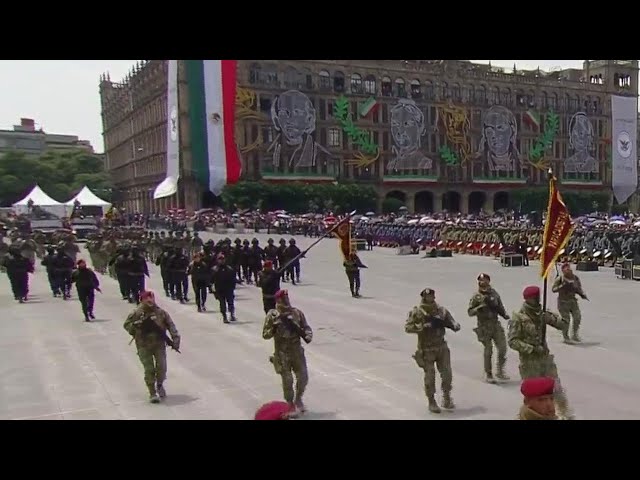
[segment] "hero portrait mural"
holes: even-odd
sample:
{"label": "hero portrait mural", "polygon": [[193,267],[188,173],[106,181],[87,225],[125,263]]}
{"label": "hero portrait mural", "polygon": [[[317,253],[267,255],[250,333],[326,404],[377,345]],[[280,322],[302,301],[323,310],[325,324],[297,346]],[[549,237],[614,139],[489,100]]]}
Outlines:
{"label": "hero portrait mural", "polygon": [[505,107],[494,105],[488,109],[484,115],[482,123],[482,135],[477,156],[485,158],[489,169],[494,172],[513,172],[519,167],[520,155],[517,146],[517,125],[515,117],[513,113]]}
{"label": "hero portrait mural", "polygon": [[571,119],[569,125],[569,147],[572,154],[564,161],[564,169],[565,173],[598,173],[598,165],[596,160],[592,155],[595,143],[594,140],[595,135],[593,126],[585,112],[577,112]]}
{"label": "hero portrait mural", "polygon": [[316,121],[316,111],[310,99],[304,93],[294,90],[289,90],[274,98],[271,109],[271,119],[275,129],[278,133],[268,150],[272,155],[274,169],[283,165],[285,169],[292,170],[302,168],[310,169],[316,166],[318,154],[322,152],[331,158],[331,153],[315,141]]}
{"label": "hero portrait mural", "polygon": [[392,107],[390,111],[390,115],[391,133],[394,144],[392,148],[393,159],[388,164],[389,173],[395,170],[430,169],[433,167],[433,160],[420,151],[422,147],[422,138],[425,134],[427,129],[424,114],[413,100],[400,99],[397,104]]}

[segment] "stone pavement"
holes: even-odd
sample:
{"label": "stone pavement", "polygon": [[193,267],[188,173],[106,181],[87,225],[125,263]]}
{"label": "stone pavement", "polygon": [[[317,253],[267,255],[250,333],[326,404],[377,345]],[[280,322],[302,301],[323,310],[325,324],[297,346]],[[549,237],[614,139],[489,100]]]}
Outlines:
{"label": "stone pavement", "polygon": [[[451,259],[422,259],[416,256],[398,256],[389,248],[360,253],[368,269],[362,271],[362,299],[351,299],[336,240],[322,241],[302,262],[302,284],[288,287],[293,304],[303,309],[314,331],[314,342],[306,348],[311,380],[306,394],[307,419],[514,419],[521,402],[515,352],[509,350],[508,371],[513,380],[505,385],[488,385],[482,381],[482,350],[473,333],[474,321],[466,315],[467,302],[475,289],[477,273],[487,272],[509,311],[520,307],[522,288],[529,284],[539,284],[537,261],[529,268],[502,269],[497,261],[473,256],[457,256]],[[197,314],[194,303],[183,306],[162,296],[159,272],[154,265],[148,286],[157,292],[158,303],[171,314],[182,335],[182,355],[168,351],[167,399],[161,405],[149,405],[138,358],[121,324],[132,307],[119,298],[115,280],[101,276],[104,294],[96,294],[96,322],[84,323],[76,296],[66,302],[51,297],[42,266],[31,279],[32,300],[22,306],[12,300],[6,274],[0,278],[0,303],[3,313],[0,323],[0,419],[250,419],[260,403],[281,398],[280,382],[268,360],[273,344],[261,339],[263,315],[258,288],[244,285],[237,290],[237,324],[223,325],[214,298],[208,300],[209,313]],[[550,343],[562,380],[579,419],[630,419],[640,417],[640,380],[636,300],[640,284],[615,279],[611,268],[580,275],[591,302],[583,302],[583,346],[564,346],[559,332],[549,328]],[[447,332],[453,363],[455,412],[433,415],[427,412],[422,375],[411,357],[415,348],[416,336],[404,334],[405,318],[424,287],[436,288],[438,302],[449,308],[462,327],[460,333]],[[312,241],[297,237],[301,249]],[[549,290],[550,306],[555,310],[555,297]],[[269,236],[257,235],[263,245]]]}

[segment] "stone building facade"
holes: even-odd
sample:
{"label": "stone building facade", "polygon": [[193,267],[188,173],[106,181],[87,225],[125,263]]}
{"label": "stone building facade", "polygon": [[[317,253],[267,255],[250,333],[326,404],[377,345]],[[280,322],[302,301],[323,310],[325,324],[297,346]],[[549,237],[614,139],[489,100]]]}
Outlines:
{"label": "stone building facade", "polygon": [[[324,182],[347,181],[374,185],[381,201],[388,196],[402,200],[411,211],[426,212],[444,209],[470,212],[482,209],[489,211],[506,207],[513,190],[546,182],[546,170],[551,167],[567,189],[610,191],[611,177],[610,159],[611,129],[610,95],[638,95],[638,61],[613,60],[585,61],[583,68],[551,72],[503,70],[464,61],[432,60],[241,60],[238,66],[237,139],[243,160],[243,176],[247,179],[275,182]],[[104,77],[101,82],[106,151],[116,186],[122,188],[125,206],[156,210],[177,205],[191,209],[200,208],[203,199],[198,187],[188,179],[189,143],[182,131],[188,131],[188,118],[181,111],[181,132],[185,178],[176,200],[150,201],[151,190],[163,179],[166,129],[166,63],[153,61],[138,65],[132,75],[117,85]],[[536,156],[536,145],[547,138],[552,148]],[[550,119],[558,123],[557,135],[544,134]],[[185,95],[182,81],[180,99]]]}

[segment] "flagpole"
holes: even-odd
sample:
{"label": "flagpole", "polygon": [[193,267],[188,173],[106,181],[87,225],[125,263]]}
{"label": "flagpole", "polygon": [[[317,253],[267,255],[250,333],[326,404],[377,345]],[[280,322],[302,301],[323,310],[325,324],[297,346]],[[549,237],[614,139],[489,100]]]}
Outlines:
{"label": "flagpole", "polygon": [[[547,307],[547,300],[548,280],[548,275],[545,275],[543,282],[543,312],[545,312]],[[551,195],[551,183],[553,176],[553,171],[550,166],[547,172],[548,176],[549,188],[549,195]],[[550,215],[547,210],[546,220],[548,223]],[[540,261],[544,261],[543,257]],[[544,253],[544,247],[543,249],[543,255]]]}

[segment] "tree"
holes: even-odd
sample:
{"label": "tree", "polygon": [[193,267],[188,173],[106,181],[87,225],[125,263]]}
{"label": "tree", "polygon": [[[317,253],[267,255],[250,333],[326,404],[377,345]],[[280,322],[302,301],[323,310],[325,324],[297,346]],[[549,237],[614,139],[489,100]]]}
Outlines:
{"label": "tree", "polygon": [[49,151],[38,157],[29,157],[21,152],[8,152],[0,157],[0,205],[9,206],[22,198],[37,184],[51,197],[61,202],[66,202],[81,190],[84,185],[95,191],[97,195],[106,200],[110,200],[112,185],[109,173],[105,171],[103,162],[100,157],[80,151]]}
{"label": "tree", "polygon": [[396,213],[404,206],[404,202],[396,198],[390,197],[383,200],[382,207],[383,213]]}

